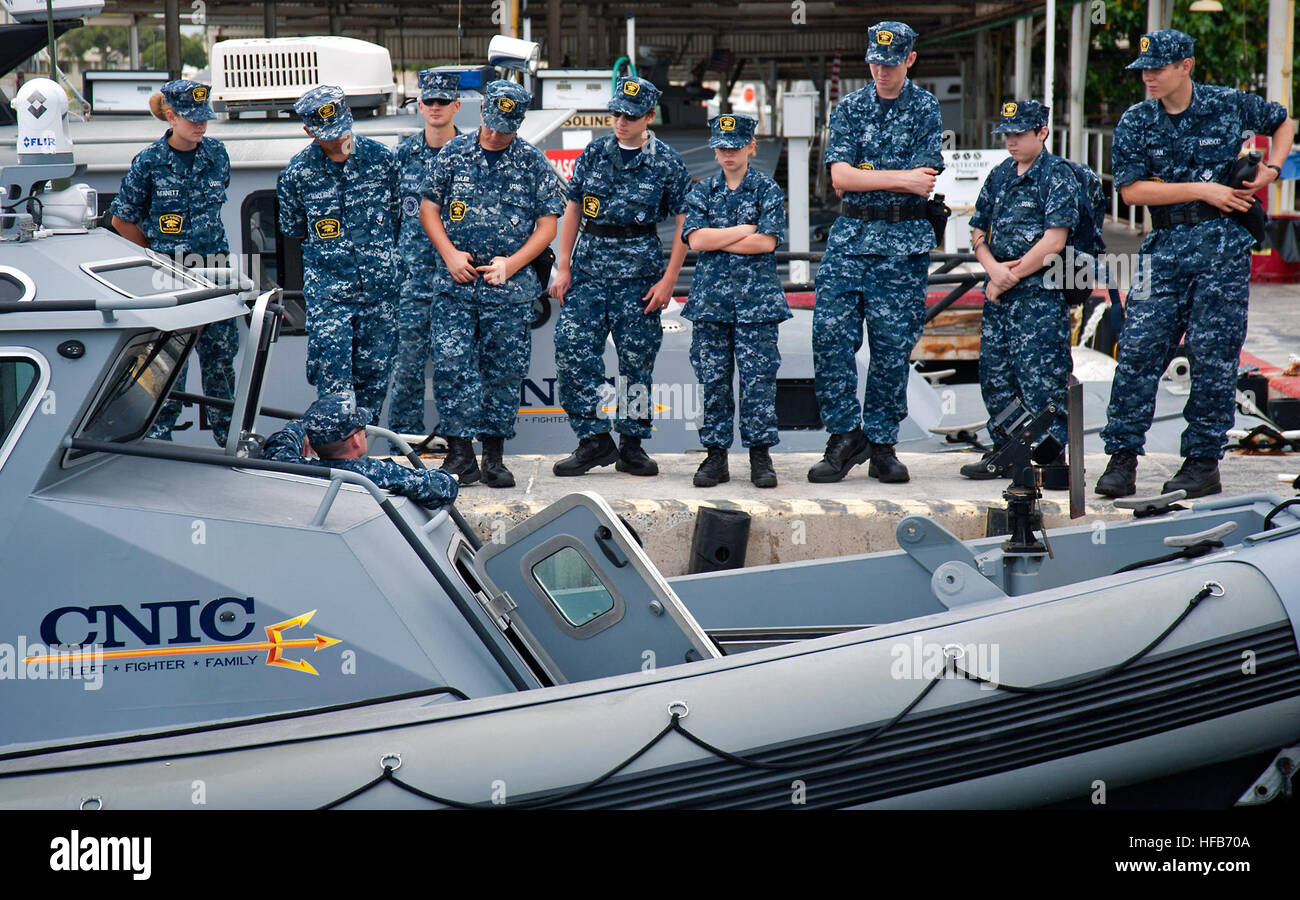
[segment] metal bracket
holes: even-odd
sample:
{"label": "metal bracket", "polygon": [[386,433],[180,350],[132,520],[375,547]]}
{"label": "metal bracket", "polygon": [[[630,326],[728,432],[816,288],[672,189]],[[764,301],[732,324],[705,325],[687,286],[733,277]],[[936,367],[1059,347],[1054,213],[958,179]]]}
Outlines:
{"label": "metal bracket", "polygon": [[899,547],[928,572],[933,573],[949,560],[961,562],[973,568],[975,564],[975,557],[971,550],[947,529],[927,517],[919,516],[908,516],[901,520],[896,529],[896,537]]}
{"label": "metal bracket", "polygon": [[488,597],[485,604],[490,612],[501,621],[504,627],[508,622],[509,613],[517,609],[518,605],[506,591]]}
{"label": "metal bracket", "polygon": [[1266,804],[1280,797],[1291,797],[1292,781],[1296,771],[1300,766],[1300,745],[1281,749],[1266,769],[1242,795],[1236,802],[1235,806],[1256,806]]}
{"label": "metal bracket", "polygon": [[949,609],[962,605],[991,599],[1006,598],[1006,593],[977,570],[964,562],[950,561],[938,567],[933,573],[931,580],[931,588],[935,597]]}

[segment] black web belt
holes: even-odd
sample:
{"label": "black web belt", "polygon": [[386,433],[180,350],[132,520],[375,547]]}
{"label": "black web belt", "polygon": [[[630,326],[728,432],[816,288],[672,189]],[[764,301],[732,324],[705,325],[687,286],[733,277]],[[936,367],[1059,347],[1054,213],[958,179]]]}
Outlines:
{"label": "black web belt", "polygon": [[853,204],[844,203],[841,208],[840,215],[865,221],[881,221],[893,223],[914,220],[920,220],[926,218],[926,209],[924,204],[877,206],[861,206]]}
{"label": "black web belt", "polygon": [[1198,202],[1195,206],[1185,207],[1174,210],[1170,210],[1164,207],[1150,207],[1153,227],[1157,229],[1161,229],[1179,225],[1193,225],[1212,220],[1227,217],[1227,213],[1202,202]]}
{"label": "black web belt", "polygon": [[580,227],[583,232],[602,237],[629,238],[657,233],[657,226],[653,223],[618,225],[599,224],[583,220]]}

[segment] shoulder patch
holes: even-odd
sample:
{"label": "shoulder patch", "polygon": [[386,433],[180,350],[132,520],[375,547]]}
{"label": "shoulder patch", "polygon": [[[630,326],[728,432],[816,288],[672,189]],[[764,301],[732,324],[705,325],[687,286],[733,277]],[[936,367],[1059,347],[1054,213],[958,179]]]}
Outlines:
{"label": "shoulder patch", "polygon": [[334,239],[340,237],[341,233],[341,223],[339,219],[330,217],[318,219],[313,224],[314,230],[319,239]]}

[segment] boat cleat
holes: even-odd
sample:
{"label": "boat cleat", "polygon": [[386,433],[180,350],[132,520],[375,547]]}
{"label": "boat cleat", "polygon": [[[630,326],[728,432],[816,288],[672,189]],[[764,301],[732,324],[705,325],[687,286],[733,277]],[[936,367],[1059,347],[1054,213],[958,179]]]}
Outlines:
{"label": "boat cleat", "polygon": [[1132,510],[1135,518],[1144,518],[1163,515],[1174,511],[1188,509],[1176,502],[1186,498],[1186,490],[1176,490],[1163,494],[1145,498],[1115,499],[1112,504],[1118,509],[1125,509]]}
{"label": "boat cleat", "polygon": [[1300,766],[1300,745],[1281,749],[1267,768],[1241,796],[1236,802],[1234,806],[1260,806],[1271,802],[1281,797],[1289,800],[1292,794],[1295,772]]}

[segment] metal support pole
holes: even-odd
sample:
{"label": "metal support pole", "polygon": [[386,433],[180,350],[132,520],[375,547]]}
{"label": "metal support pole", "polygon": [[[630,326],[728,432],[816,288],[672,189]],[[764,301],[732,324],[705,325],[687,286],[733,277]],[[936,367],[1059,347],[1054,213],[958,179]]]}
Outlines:
{"label": "metal support pole", "polygon": [[[975,36],[974,75],[972,79],[974,120],[979,124],[977,128],[981,129],[989,114],[989,31],[981,31]],[[978,146],[982,145],[982,134],[976,140]],[[994,102],[1000,99],[995,97]]]}
{"label": "metal support pole", "polygon": [[331,2],[328,7],[328,26],[330,35],[339,35],[339,8],[337,3]]}
{"label": "metal support pole", "polygon": [[139,70],[140,66],[139,47],[139,27],[138,16],[133,14],[131,17],[131,23],[128,29],[128,39],[130,66],[131,70]]}
{"label": "metal support pole", "polygon": [[[1295,22],[1295,0],[1270,0],[1269,5],[1266,99],[1286,106],[1294,117],[1296,111],[1291,108]],[[1276,181],[1269,189],[1269,211],[1274,212],[1295,209],[1295,181]]]}
{"label": "metal support pole", "polygon": [[1032,43],[1032,33],[1030,29],[1031,20],[1027,18],[1016,19],[1015,28],[1015,38],[1014,57],[1015,61],[1014,80],[1014,99],[1019,100],[1028,98],[1030,89],[1030,74]]}
{"label": "metal support pole", "polygon": [[591,36],[589,6],[585,1],[577,4],[577,17],[575,32],[577,39],[577,52],[573,63],[579,68],[589,68],[591,64]]}
{"label": "metal support pole", "polygon": [[264,3],[264,37],[269,38],[273,38],[277,37],[277,21],[276,17],[277,9],[277,4],[273,1]]}
{"label": "metal support pole", "polygon": [[179,17],[179,0],[166,0],[164,7],[164,30],[166,61],[170,79],[174,80],[181,77],[181,63]]}
{"label": "metal support pole", "polygon": [[1073,7],[1071,21],[1070,72],[1069,97],[1069,120],[1070,136],[1069,159],[1086,163],[1087,155],[1084,106],[1086,82],[1087,50],[1090,39],[1090,21],[1087,15],[1087,4],[1079,3]]}
{"label": "metal support pole", "polygon": [[636,64],[636,19],[634,15],[628,15],[626,18],[626,47],[625,54],[634,67]]}
{"label": "metal support pole", "polygon": [[1056,0],[1047,0],[1046,5],[1043,104],[1049,108],[1053,107],[1055,51]]}
{"label": "metal support pole", "polygon": [[547,0],[547,56],[550,68],[558,68],[562,65],[564,56],[562,42],[562,35],[561,0]]}

